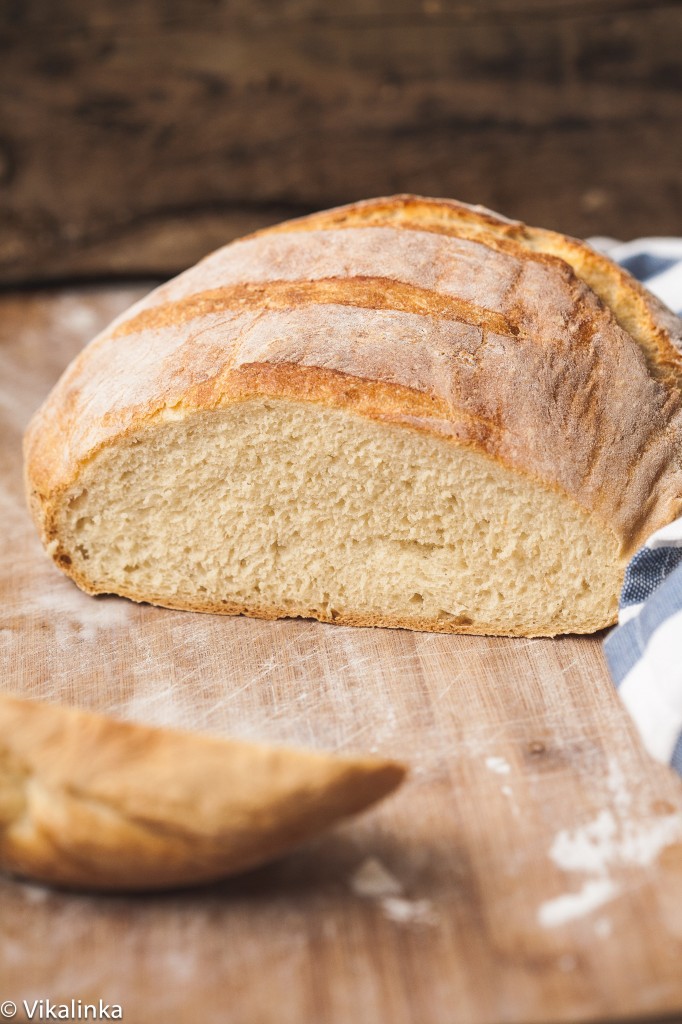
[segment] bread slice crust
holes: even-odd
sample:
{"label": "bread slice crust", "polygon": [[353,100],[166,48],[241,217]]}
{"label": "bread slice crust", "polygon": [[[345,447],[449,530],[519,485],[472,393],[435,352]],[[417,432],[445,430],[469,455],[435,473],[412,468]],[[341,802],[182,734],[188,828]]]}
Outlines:
{"label": "bread slice crust", "polygon": [[67,888],[109,891],[157,890],[205,883],[253,868],[278,857],[350,815],[360,812],[398,787],[406,772],[400,763],[379,758],[347,756],[226,739],[120,721],[91,712],[0,695],[0,870]]}

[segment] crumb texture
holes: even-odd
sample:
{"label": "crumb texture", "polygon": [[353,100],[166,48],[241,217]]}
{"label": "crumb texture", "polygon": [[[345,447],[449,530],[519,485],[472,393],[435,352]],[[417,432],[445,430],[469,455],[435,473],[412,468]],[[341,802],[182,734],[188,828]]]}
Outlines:
{"label": "crumb texture", "polygon": [[563,495],[509,471],[482,454],[420,433],[309,404],[256,399],[179,420],[161,421],[116,446],[104,448],[86,468],[61,505],[59,532],[70,575],[92,592],[113,592],[163,605],[266,615],[302,615],[331,621],[385,624],[444,631],[537,634],[593,630],[612,622],[622,569],[616,536]]}

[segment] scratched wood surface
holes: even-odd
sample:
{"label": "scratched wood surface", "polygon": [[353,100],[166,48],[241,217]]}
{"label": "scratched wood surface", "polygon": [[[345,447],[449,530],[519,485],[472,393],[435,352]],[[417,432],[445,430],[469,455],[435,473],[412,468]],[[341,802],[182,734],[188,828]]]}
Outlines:
{"label": "scratched wood surface", "polygon": [[129,1022],[280,1024],[554,1022],[682,1015],[682,786],[671,773],[647,760],[610,686],[597,637],[523,641],[334,627],[306,621],[263,622],[170,612],[110,598],[89,599],[58,573],[43,555],[23,507],[20,438],[27,419],[70,358],[95,331],[142,292],[138,286],[4,295],[0,300],[0,501],[3,542],[0,551],[0,679],[3,690],[96,709],[138,720],[331,749],[373,751],[404,759],[412,767],[409,782],[382,806],[268,868],[208,889],[152,897],[106,898],[60,893],[6,879],[0,881],[0,999],[98,1000],[121,1004]]}

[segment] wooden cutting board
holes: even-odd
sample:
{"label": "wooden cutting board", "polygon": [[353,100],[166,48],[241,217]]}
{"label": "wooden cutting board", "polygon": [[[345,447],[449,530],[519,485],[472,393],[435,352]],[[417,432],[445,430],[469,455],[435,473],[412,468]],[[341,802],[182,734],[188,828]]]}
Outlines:
{"label": "wooden cutting board", "polygon": [[337,627],[306,621],[266,622],[174,612],[84,595],[44,557],[23,505],[20,446],[22,429],[54,380],[85,341],[144,290],[120,286],[0,297],[0,491],[3,543],[0,555],[0,679],[5,690],[149,722],[337,750],[372,751],[403,759],[412,767],[408,783],[382,806],[272,866],[205,890],[134,898],[105,898],[59,893],[11,880],[0,881],[0,999],[97,1000],[121,1004],[128,1022],[323,1024],[584,1021],[682,1013],[682,783],[646,757],[608,679],[598,637],[526,641]]}

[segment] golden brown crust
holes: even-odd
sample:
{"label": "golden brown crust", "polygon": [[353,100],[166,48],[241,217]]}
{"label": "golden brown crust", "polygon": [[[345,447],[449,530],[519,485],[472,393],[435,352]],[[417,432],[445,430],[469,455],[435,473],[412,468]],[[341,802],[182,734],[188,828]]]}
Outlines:
{"label": "golden brown crust", "polygon": [[314,304],[350,306],[372,310],[389,310],[453,320],[512,337],[519,336],[519,327],[508,318],[453,296],[443,296],[427,289],[408,285],[385,277],[366,277],[356,276],[351,279],[336,278],[294,282],[275,280],[258,284],[239,284],[198,293],[187,298],[141,310],[137,315],[120,323],[110,337],[116,338],[142,331],[176,327],[202,316],[235,310],[283,310]]}
{"label": "golden brown crust", "polygon": [[74,361],[30,426],[25,441],[27,486],[31,508],[46,545],[69,573],[58,546],[57,516],[61,498],[86,463],[104,446],[141,432],[171,411],[175,418],[259,396],[335,407],[392,426],[423,431],[472,449],[568,497],[616,533],[625,558],[649,533],[682,512],[681,405],[682,358],[678,350],[678,321],[623,271],[582,243],[452,201],[399,196],[360,203],[278,226],[219,250],[127,311]]}
{"label": "golden brown crust", "polygon": [[548,263],[556,261],[567,263],[603,298],[600,282],[606,283],[605,291],[613,302],[624,307],[626,329],[635,323],[638,328],[638,339],[646,350],[650,367],[656,376],[673,378],[682,386],[682,325],[679,318],[669,310],[638,281],[611,260],[580,240],[545,229],[531,227],[519,221],[511,220],[481,206],[474,206],[449,199],[434,199],[405,194],[363,201],[314,214],[260,230],[251,238],[273,233],[395,224],[407,230],[430,231],[439,234],[485,240],[485,244],[505,252]]}
{"label": "golden brown crust", "polygon": [[108,890],[158,889],[205,882],[256,866],[282,854],[346,816],[357,813],[393,790],[405,776],[404,768],[395,762],[361,757],[353,758],[219,739],[122,722],[90,713],[0,696],[0,868],[60,886]]}

